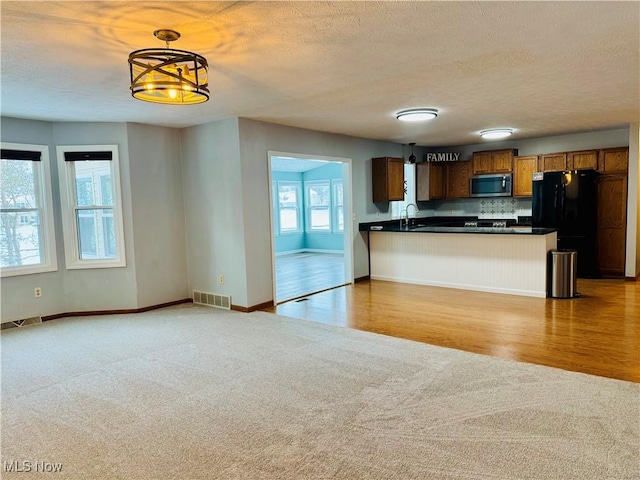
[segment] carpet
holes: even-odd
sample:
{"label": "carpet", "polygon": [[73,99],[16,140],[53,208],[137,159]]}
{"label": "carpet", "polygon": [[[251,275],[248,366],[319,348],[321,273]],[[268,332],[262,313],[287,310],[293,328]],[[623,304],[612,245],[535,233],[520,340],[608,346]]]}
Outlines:
{"label": "carpet", "polygon": [[604,378],[474,354],[350,329],[293,319],[262,312],[236,313],[188,304],[139,314],[69,318],[1,331],[2,386],[2,478],[9,479],[293,479],[581,479],[640,479],[640,384]]}

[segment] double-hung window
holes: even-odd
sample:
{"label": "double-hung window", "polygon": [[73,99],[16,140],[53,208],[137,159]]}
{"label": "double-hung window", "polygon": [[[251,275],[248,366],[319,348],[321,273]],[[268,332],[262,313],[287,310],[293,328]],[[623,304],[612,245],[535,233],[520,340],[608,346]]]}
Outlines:
{"label": "double-hung window", "polygon": [[278,196],[279,228],[280,234],[287,234],[302,233],[301,210],[301,182],[297,181],[278,181]]}
{"label": "double-hung window", "polygon": [[317,181],[309,181],[305,182],[306,197],[305,201],[307,208],[307,231],[314,232],[322,232],[331,233],[331,189],[329,180],[319,180]]}
{"label": "double-hung window", "polygon": [[341,179],[331,179],[333,198],[332,196],[333,212],[333,232],[343,232],[344,230],[343,184]]}
{"label": "double-hung window", "polygon": [[121,267],[126,266],[124,246],[124,240],[120,186],[118,149],[116,145],[84,146],[57,146],[59,168],[67,269]]}
{"label": "double-hung window", "polygon": [[18,144],[1,142],[0,177],[0,263],[2,277],[48,272],[57,270],[51,187],[48,146]]}

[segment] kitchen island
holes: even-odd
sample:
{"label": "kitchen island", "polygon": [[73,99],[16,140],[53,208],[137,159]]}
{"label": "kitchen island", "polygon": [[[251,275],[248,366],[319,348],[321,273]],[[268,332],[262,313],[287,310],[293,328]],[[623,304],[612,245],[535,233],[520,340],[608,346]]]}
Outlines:
{"label": "kitchen island", "polygon": [[556,230],[526,227],[466,227],[446,225],[427,225],[401,228],[398,221],[376,224],[361,224],[360,231],[369,231],[369,262],[371,279],[518,295],[537,297],[547,297],[547,259],[549,251],[557,247],[557,235]]}

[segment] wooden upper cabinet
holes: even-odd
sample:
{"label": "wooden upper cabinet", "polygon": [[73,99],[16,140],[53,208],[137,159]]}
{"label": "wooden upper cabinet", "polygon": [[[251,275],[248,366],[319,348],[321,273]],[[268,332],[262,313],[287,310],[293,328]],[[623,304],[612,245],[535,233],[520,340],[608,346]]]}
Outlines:
{"label": "wooden upper cabinet", "polygon": [[470,161],[464,161],[460,162],[450,162],[447,164],[446,187],[446,198],[466,198],[470,197],[470,178],[472,169]]}
{"label": "wooden upper cabinet", "polygon": [[518,156],[514,158],[514,180],[513,197],[532,197],[533,175],[534,172],[538,171],[538,156]]}
{"label": "wooden upper cabinet", "polygon": [[578,170],[591,169],[596,170],[598,166],[598,152],[595,150],[589,150],[585,151],[567,152],[567,170]]}
{"label": "wooden upper cabinet", "polygon": [[548,154],[540,155],[539,166],[541,171],[545,172],[550,171],[562,171],[567,170],[567,153],[558,153],[554,154]]}
{"label": "wooden upper cabinet", "polygon": [[372,180],[373,202],[377,202],[400,201],[404,200],[404,159],[400,158],[386,157],[372,158]]}
{"label": "wooden upper cabinet", "polygon": [[426,201],[444,198],[445,190],[444,180],[445,176],[445,165],[442,163],[424,162],[416,163],[416,201]]}
{"label": "wooden upper cabinet", "polygon": [[511,149],[507,150],[493,151],[492,154],[492,173],[509,173],[513,171],[513,166],[514,150]]}
{"label": "wooden upper cabinet", "polygon": [[517,150],[511,149],[504,150],[474,152],[471,163],[472,163],[472,175],[498,173],[509,173],[513,171],[513,161],[514,155],[517,155]]}
{"label": "wooden upper cabinet", "polygon": [[600,150],[598,165],[599,172],[603,174],[627,173],[628,167],[628,161],[629,151],[628,147],[621,147],[619,148],[612,148]]}
{"label": "wooden upper cabinet", "polygon": [[485,151],[483,152],[474,152],[472,158],[472,171],[474,175],[480,174],[491,173],[492,171],[492,166],[491,151]]}

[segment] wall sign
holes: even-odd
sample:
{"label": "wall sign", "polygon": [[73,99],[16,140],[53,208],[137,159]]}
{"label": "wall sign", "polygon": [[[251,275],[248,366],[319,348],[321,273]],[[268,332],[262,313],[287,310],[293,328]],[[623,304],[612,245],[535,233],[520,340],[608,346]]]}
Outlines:
{"label": "wall sign", "polygon": [[459,151],[458,153],[429,153],[425,154],[425,161],[430,162],[452,162],[460,160],[460,155]]}

